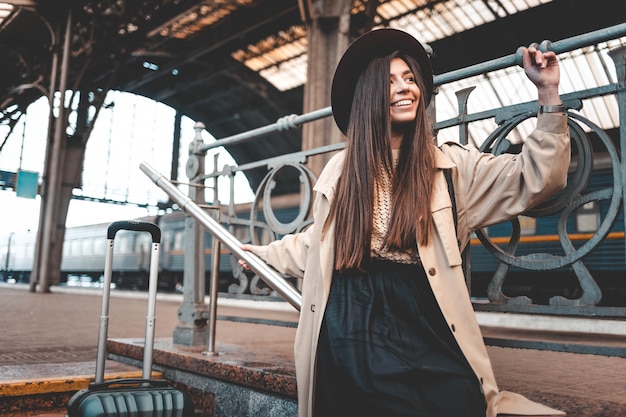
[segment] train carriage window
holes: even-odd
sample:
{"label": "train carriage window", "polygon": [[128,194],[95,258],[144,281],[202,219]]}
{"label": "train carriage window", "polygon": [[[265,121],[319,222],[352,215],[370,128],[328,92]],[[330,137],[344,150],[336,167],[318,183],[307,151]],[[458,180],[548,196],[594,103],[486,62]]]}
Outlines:
{"label": "train carriage window", "polygon": [[172,250],[183,250],[184,248],[184,231],[176,231]]}
{"label": "train carriage window", "polygon": [[526,216],[520,216],[518,217],[520,224],[520,234],[523,236],[535,235],[537,227],[537,221],[535,218]]}
{"label": "train carriage window", "polygon": [[144,254],[148,254],[150,253],[151,245],[151,240],[149,235],[145,234],[140,234],[142,235],[138,235],[135,244],[135,252],[143,253]]}
{"label": "train carriage window", "polygon": [[578,232],[594,232],[598,229],[600,218],[599,205],[597,201],[592,201],[585,204],[581,207],[575,212],[576,224],[576,228]]}
{"label": "train carriage window", "polygon": [[169,252],[171,244],[170,240],[171,238],[171,234],[169,231],[165,231],[162,233],[161,248],[163,253],[165,253]]}
{"label": "train carriage window", "polygon": [[134,238],[132,234],[120,232],[118,237],[115,242],[115,248],[118,253],[123,254],[127,254],[132,253],[132,247],[134,240]]}
{"label": "train carriage window", "polygon": [[107,239],[103,238],[97,238],[99,239],[94,239],[94,254],[106,254],[107,244]]}
{"label": "train carriage window", "polygon": [[84,255],[92,255],[93,253],[93,239],[81,239],[82,246],[81,247],[81,254]]}
{"label": "train carriage window", "polygon": [[81,240],[79,239],[75,239],[70,242],[70,249],[69,251],[71,256],[76,256],[81,254]]}
{"label": "train carriage window", "polygon": [[70,249],[70,244],[66,241],[63,246],[63,256],[69,256],[71,254]]}

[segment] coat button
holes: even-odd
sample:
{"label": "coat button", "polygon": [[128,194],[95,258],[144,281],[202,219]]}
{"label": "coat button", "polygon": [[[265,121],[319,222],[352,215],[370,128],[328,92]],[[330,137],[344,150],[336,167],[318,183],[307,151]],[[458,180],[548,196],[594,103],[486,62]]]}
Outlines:
{"label": "coat button", "polygon": [[310,308],[311,312],[315,312],[315,304],[311,304]]}
{"label": "coat button", "polygon": [[436,274],[436,270],[435,268],[431,268],[428,270],[428,274],[432,276],[434,276]]}
{"label": "coat button", "polygon": [[453,324],[451,324],[451,328],[452,332],[455,332],[455,325]]}

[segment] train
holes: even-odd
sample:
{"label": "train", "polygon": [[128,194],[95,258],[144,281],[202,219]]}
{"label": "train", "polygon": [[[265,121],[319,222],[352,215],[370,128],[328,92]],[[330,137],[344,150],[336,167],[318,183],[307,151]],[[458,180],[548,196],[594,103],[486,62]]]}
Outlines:
{"label": "train", "polygon": [[[102,283],[107,245],[107,229],[110,223],[99,223],[90,225],[71,227],[66,229],[62,255],[60,284],[74,286],[97,286]],[[115,236],[112,272],[112,283],[115,288],[130,289],[147,289],[149,275],[151,239],[150,234],[121,230]],[[161,229],[161,248],[159,260],[159,289],[165,291],[179,291],[183,283],[184,253],[185,214],[178,210],[162,215],[149,216],[133,219],[158,224]],[[36,232],[10,233],[1,239],[0,248],[0,281],[20,283],[29,282],[32,271],[36,237]],[[222,251],[220,281],[224,282],[231,275],[230,257],[226,251]],[[210,235],[205,241],[206,255],[206,265],[210,266],[211,252]]]}
{"label": "train", "polygon": [[[110,223],[96,224],[66,228],[61,265],[60,285],[88,287],[97,287],[102,285],[107,245],[107,229]],[[162,291],[175,292],[182,291],[184,273],[186,214],[180,210],[173,210],[164,214],[137,218],[132,220],[155,223],[161,228],[161,247],[159,261],[158,289]],[[144,233],[139,233],[121,229],[115,236],[111,283],[116,288],[125,289],[146,290],[148,286],[150,262],[151,235]],[[20,232],[0,236],[0,282],[15,283],[29,283],[33,266],[37,232]],[[231,252],[223,247],[220,251],[219,292],[235,294],[248,293],[255,295],[265,295],[274,294],[271,289],[251,273],[240,268]],[[206,271],[205,278],[205,287],[208,292],[211,274],[212,256],[212,236],[206,231],[204,235],[205,260]],[[298,207],[281,208],[277,216],[280,221],[291,221],[297,215]],[[246,209],[239,209],[238,216],[245,220],[250,217],[248,205],[243,205]],[[249,227],[239,226],[238,236],[249,236]],[[261,214],[255,221],[264,222]],[[295,278],[284,277],[295,284]]]}
{"label": "train", "polygon": [[[68,228],[66,231],[61,269],[61,285],[93,286],[102,283],[108,223]],[[624,210],[620,209],[607,234],[595,248],[581,260],[602,290],[602,300],[599,305],[626,307],[626,249],[624,237]],[[550,297],[578,298],[582,289],[571,267],[529,273],[527,269],[510,267],[501,289],[508,296],[532,294],[533,303],[547,304]],[[159,216],[143,217],[137,220],[154,222],[160,226],[162,233],[159,280],[159,288],[164,291],[180,291],[183,284],[185,227],[185,213],[176,210]],[[145,289],[148,281],[150,236],[146,234],[121,231],[116,235],[112,283],[118,288]],[[33,261],[36,233],[18,233],[0,237],[0,282],[29,282]],[[557,257],[564,251],[558,232],[558,215],[553,216],[519,217],[521,234],[515,256],[521,256],[536,253]],[[471,296],[477,299],[486,299],[489,285],[502,262],[475,236],[470,241],[469,258],[471,281]],[[584,204],[567,218],[568,238],[574,247],[580,247],[592,237],[602,222],[609,208],[609,200],[599,200]],[[219,291],[225,293],[248,293],[256,295],[266,295],[272,293],[262,282],[242,271],[231,253],[223,247],[220,254]],[[505,222],[488,228],[484,233],[497,247],[506,248],[512,232],[512,222]],[[273,213],[282,221],[289,222],[298,215],[300,207],[285,205]],[[211,235],[205,232],[206,289],[210,288],[209,283],[211,262]],[[593,176],[587,191],[606,187],[611,179],[610,172]],[[248,227],[239,226],[242,230]]]}

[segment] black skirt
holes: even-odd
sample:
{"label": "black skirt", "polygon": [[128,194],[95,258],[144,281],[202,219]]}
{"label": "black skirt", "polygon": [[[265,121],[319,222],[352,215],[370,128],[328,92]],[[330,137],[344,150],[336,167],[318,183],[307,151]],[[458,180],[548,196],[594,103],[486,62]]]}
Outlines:
{"label": "black skirt", "polygon": [[315,417],[374,417],[484,417],[486,412],[485,400],[479,383],[448,327],[438,306],[421,265],[407,265],[384,261],[373,261],[367,272],[351,271],[341,273],[335,272],[318,344],[314,411]]}

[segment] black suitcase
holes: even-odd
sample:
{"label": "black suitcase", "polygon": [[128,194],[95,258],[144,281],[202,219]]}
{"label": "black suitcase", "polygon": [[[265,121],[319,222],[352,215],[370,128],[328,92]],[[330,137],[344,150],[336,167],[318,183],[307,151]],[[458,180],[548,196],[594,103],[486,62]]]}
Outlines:
{"label": "black suitcase", "polygon": [[[101,316],[99,326],[95,380],[86,388],[78,391],[70,399],[67,405],[68,417],[103,417],[107,416],[124,417],[136,416],[147,417],[189,417],[194,415],[194,406],[187,393],[171,386],[167,380],[152,380],[152,356],[154,342],[156,299],[161,232],[157,224],[135,221],[119,221],[110,224],[107,231],[108,242],[105,265]],[[106,343],[108,335],[108,316],[114,242],[115,235],[120,230],[148,232],[152,235],[152,247],[150,263],[150,276],[143,363],[142,378],[132,378],[104,381],[104,373],[106,357]]]}

